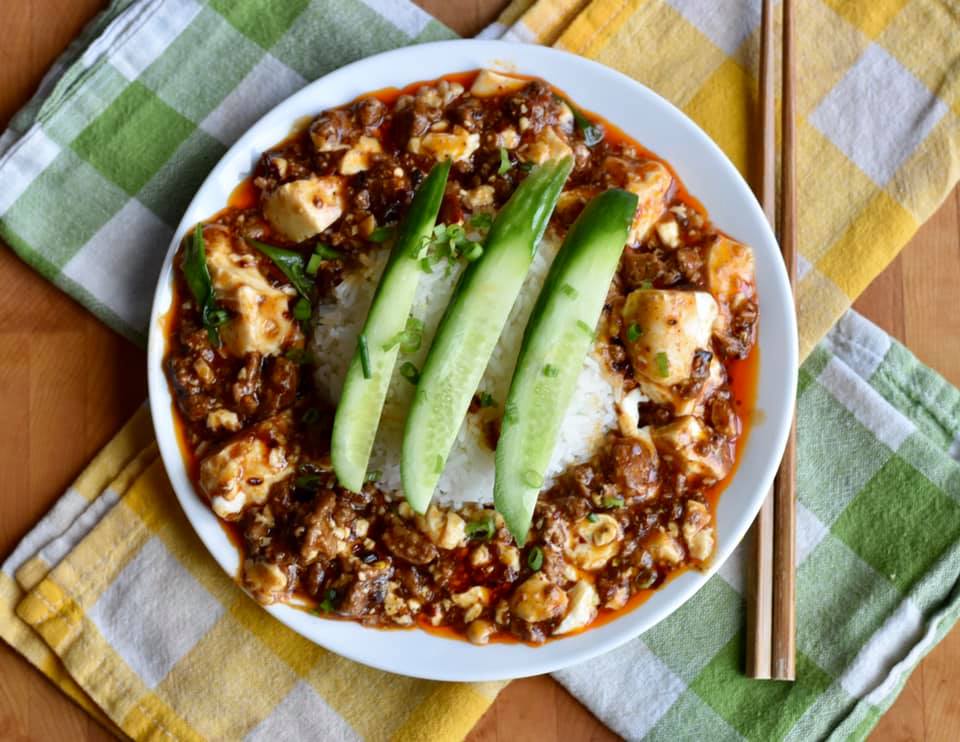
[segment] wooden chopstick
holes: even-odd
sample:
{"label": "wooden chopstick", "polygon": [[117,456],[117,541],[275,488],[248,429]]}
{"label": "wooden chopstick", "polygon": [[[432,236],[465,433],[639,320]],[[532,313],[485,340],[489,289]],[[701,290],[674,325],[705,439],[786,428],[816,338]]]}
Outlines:
{"label": "wooden chopstick", "polygon": [[[769,678],[771,674],[773,579],[773,536],[774,528],[772,490],[764,500],[753,527],[753,546],[750,564],[752,568],[747,596],[747,629],[746,668],[748,676],[756,678]],[[759,77],[759,124],[761,135],[761,165],[757,190],[757,195],[771,228],[776,228],[776,182],[774,52],[775,46],[773,0],[763,0],[762,8]]]}
{"label": "wooden chopstick", "polygon": [[[773,617],[772,629],[773,639],[771,672],[774,679],[795,680],[796,628],[795,600],[796,486],[796,419],[794,415],[783,459],[775,481],[774,524],[775,528],[774,545]],[[781,122],[781,197],[780,244],[791,287],[795,294],[797,265],[796,232],[795,131],[795,20],[793,0],[783,0]]]}
{"label": "wooden chopstick", "polygon": [[[748,635],[746,666],[748,675],[755,678],[795,680],[795,538],[796,452],[794,419],[772,492],[765,500],[755,523],[753,549],[753,567],[748,595],[747,631]],[[796,272],[794,66],[794,16],[792,0],[783,0],[781,187],[780,243],[791,286],[795,288]],[[776,227],[776,172],[773,1],[764,0],[762,9],[760,67],[760,122],[762,137],[762,158],[758,194],[765,213],[772,226]]]}

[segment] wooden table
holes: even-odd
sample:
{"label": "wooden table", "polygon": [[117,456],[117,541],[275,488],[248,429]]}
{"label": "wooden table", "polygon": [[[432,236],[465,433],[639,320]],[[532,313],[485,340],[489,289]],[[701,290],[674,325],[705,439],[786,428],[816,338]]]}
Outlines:
{"label": "wooden table", "polygon": [[[5,419],[0,431],[0,555],[6,555],[146,396],[144,354],[109,330],[4,248],[0,250],[0,405]],[[857,302],[857,308],[895,336],[955,384],[960,385],[960,317],[955,306],[960,281],[960,190],[956,190],[905,250]],[[54,59],[103,4],[102,0],[11,0],[3,3],[5,31],[0,50],[0,128],[29,97]],[[613,738],[612,734],[550,678],[540,677],[512,683],[469,736],[473,740],[569,740]],[[109,739],[109,735],[4,644],[0,649],[0,739]],[[872,739],[954,739],[960,724],[960,630],[956,630],[918,667],[900,698],[876,729]],[[420,3],[461,33],[469,36],[495,17],[503,0],[426,0]]]}

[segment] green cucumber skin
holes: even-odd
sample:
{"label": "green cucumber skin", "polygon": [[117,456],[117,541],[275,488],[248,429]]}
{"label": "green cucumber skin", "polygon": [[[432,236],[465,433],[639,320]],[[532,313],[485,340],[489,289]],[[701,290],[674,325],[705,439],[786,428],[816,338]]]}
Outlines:
{"label": "green cucumber skin", "polygon": [[[595,328],[620,257],[637,207],[637,196],[622,190],[609,190],[592,200],[572,226],[548,275],[527,325],[505,405],[505,413],[496,452],[494,503],[520,547],[525,543],[540,488],[529,483],[542,480],[551,459],[561,424],[574,392],[584,359],[594,342],[581,323]],[[549,378],[543,371],[548,363],[559,373]],[[565,285],[575,289],[574,297],[562,289]]]}
{"label": "green cucumber skin", "polygon": [[357,492],[363,487],[370,455],[399,350],[398,345],[386,351],[384,346],[404,330],[422,273],[417,257],[424,238],[430,234],[435,224],[443,197],[451,163],[447,160],[436,165],[420,186],[400,227],[397,239],[376,290],[362,333],[366,337],[371,377],[365,379],[360,358],[359,343],[347,372],[335,416],[331,441],[331,461],[339,483],[348,490]]}
{"label": "green cucumber skin", "polygon": [[441,321],[421,373],[419,384],[406,420],[402,446],[401,476],[405,497],[414,510],[421,513],[426,510],[464,417],[511,309],[522,285],[572,166],[571,158],[537,167],[520,185],[496,217],[486,238],[483,256],[465,270]]}

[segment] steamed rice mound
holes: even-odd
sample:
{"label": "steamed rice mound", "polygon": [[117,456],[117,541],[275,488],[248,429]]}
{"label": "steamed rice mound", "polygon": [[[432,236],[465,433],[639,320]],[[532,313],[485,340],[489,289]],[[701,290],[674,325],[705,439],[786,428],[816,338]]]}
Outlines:
{"label": "steamed rice mound", "polygon": [[[541,242],[526,279],[484,373],[478,392],[490,395],[494,404],[469,411],[462,425],[435,493],[435,501],[458,506],[469,502],[492,503],[495,458],[490,431],[498,429],[516,360],[519,354],[524,328],[562,241],[549,230]],[[442,262],[420,278],[412,315],[424,323],[421,347],[413,354],[400,354],[394,371],[368,468],[382,490],[401,493],[400,456],[403,427],[416,387],[399,373],[404,361],[422,368],[435,333],[463,269],[462,263],[449,264]],[[335,290],[335,302],[317,307],[310,346],[316,360],[315,384],[333,406],[339,399],[346,372],[388,256],[388,250],[369,256],[362,269],[348,274]],[[546,476],[545,489],[551,485],[554,478],[570,466],[590,459],[599,449],[606,433],[617,425],[615,380],[606,374],[603,362],[592,352],[585,358],[573,399],[567,410]]]}

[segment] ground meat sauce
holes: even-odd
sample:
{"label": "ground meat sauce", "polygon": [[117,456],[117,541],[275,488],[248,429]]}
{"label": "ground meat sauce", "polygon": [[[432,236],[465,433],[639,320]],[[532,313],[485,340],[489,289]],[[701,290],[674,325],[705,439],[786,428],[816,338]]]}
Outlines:
{"label": "ground meat sauce", "polygon": [[[757,313],[755,291],[722,300],[710,262],[722,237],[674,176],[658,222],[626,246],[604,308],[596,345],[609,369],[621,377],[625,394],[642,386],[637,362],[642,331],[624,316],[636,289],[709,290],[719,300],[721,331],[694,354],[689,374],[658,398],[639,393],[633,400],[634,428],[654,431],[654,438],[612,432],[592,460],[570,468],[540,497],[526,546],[518,548],[492,506],[467,505],[455,511],[434,505],[419,516],[397,495],[381,492],[373,481],[356,494],[339,487],[328,463],[333,410],[314,388],[303,326],[292,318],[296,294],[284,272],[247,241],[258,240],[311,255],[319,242],[337,250],[342,257],[322,261],[315,275],[315,301],[321,302],[366,253],[388,249],[377,230],[402,218],[418,185],[443,153],[433,134],[455,134],[464,143],[454,159],[439,221],[450,224],[497,212],[553,138],[564,142],[576,162],[550,226],[561,237],[591,196],[611,186],[624,187],[624,171],[660,161],[606,122],[603,141],[588,147],[567,103],[542,80],[524,80],[518,88],[488,98],[470,94],[476,72],[364,97],[347,106],[323,112],[286,141],[262,155],[251,178],[238,188],[229,206],[204,226],[210,264],[213,241],[229,238],[235,263],[266,278],[265,291],[282,292],[280,313],[263,321],[264,337],[226,338],[219,346],[204,326],[183,274],[183,250],[176,264],[176,311],[170,315],[166,369],[175,397],[183,444],[198,487],[230,529],[243,554],[242,583],[263,604],[296,599],[320,613],[380,627],[421,626],[481,643],[512,638],[539,644],[559,630],[577,610],[586,614],[575,628],[598,623],[634,605],[680,570],[705,565],[714,549],[713,508],[722,482],[732,470],[752,403]],[[275,228],[266,199],[285,185],[335,177],[341,213],[318,234],[297,241]],[[470,414],[482,414],[489,446],[496,446],[500,417],[496,407],[477,396]],[[666,431],[694,419],[698,433],[670,438]],[[696,398],[694,417],[678,416],[678,407]],[[279,329],[285,333],[272,349],[262,344]],[[259,348],[240,354],[230,351],[243,341]],[[241,310],[225,301],[231,319]]]}

